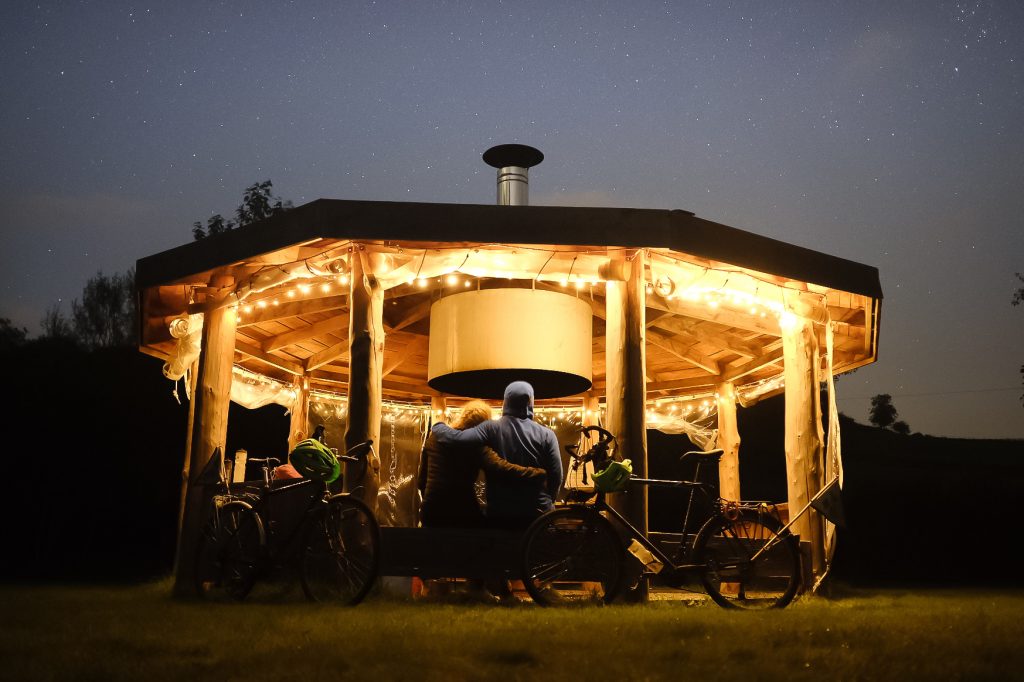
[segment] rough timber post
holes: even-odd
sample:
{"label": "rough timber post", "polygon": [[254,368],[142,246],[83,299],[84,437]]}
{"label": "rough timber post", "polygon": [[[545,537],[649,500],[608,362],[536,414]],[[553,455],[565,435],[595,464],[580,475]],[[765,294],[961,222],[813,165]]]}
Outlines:
{"label": "rough timber post", "polygon": [[[787,313],[782,319],[785,389],[785,446],[787,465],[788,502],[790,514],[797,514],[823,486],[823,437],[819,391],[819,351],[817,338],[810,320]],[[801,543],[809,543],[812,575],[820,575],[824,567],[823,528],[820,516],[814,510],[810,510],[790,529],[800,536]]]}
{"label": "rough timber post", "polygon": [[[620,282],[610,278],[606,283],[606,422],[608,430],[616,437],[623,458],[631,459],[634,476],[646,477],[647,444],[646,433],[645,285],[644,271],[645,259],[642,251],[638,251],[632,258],[614,266],[621,266],[625,280]],[[626,493],[609,495],[609,503],[618,510],[640,531],[647,533],[647,495],[645,486],[634,486]],[[647,594],[647,584],[642,581],[635,597],[643,599]]]}
{"label": "rough timber post", "polygon": [[310,431],[308,421],[309,397],[309,382],[308,377],[296,377],[293,386],[296,393],[296,398],[290,412],[290,419],[288,445],[289,453],[301,441],[310,436]]}
{"label": "rough timber post", "polygon": [[[194,588],[194,556],[205,513],[205,491],[196,482],[218,448],[225,454],[228,415],[237,319],[237,312],[235,306],[222,306],[205,313],[197,375],[190,408],[189,440],[188,489],[185,496],[176,552],[174,593],[179,596],[192,595]],[[216,277],[211,282],[211,287],[227,290],[233,282],[232,277]]]}
{"label": "rough timber post", "polygon": [[719,476],[720,494],[723,499],[735,501],[740,501],[739,452],[741,440],[737,423],[735,387],[732,382],[721,382],[716,387],[718,415],[718,438],[717,447],[724,451],[719,466]]}
{"label": "rough timber post", "polygon": [[[360,244],[352,250],[350,280],[350,315],[349,334],[350,364],[348,394],[348,422],[345,434],[345,447],[349,448],[363,441],[373,439],[375,450],[380,447],[383,353],[385,336],[383,326],[383,291],[369,267],[365,252]],[[360,489],[360,496],[372,510],[376,511],[379,462],[345,464],[344,489],[350,492]]]}

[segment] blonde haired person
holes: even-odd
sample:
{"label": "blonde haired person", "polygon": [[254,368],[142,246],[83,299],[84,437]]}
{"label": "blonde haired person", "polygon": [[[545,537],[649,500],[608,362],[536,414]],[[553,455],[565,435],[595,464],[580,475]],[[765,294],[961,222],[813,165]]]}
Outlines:
{"label": "blonde haired person", "polygon": [[[421,457],[419,477],[419,487],[423,495],[421,522],[424,527],[481,527],[484,523],[484,514],[476,497],[474,485],[479,471],[484,471],[488,481],[498,480],[507,485],[514,485],[517,480],[541,486],[546,475],[545,469],[516,465],[508,462],[492,449],[481,445],[461,445],[453,444],[442,447],[432,433],[426,440]],[[484,401],[474,400],[465,404],[456,420],[452,424],[452,428],[459,430],[471,428],[492,419],[491,409]]]}

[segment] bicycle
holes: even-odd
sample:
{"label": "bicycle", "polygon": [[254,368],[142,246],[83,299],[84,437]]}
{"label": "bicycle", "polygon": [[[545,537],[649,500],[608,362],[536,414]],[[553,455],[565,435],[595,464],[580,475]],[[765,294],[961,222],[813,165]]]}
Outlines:
{"label": "bicycle", "polygon": [[[325,482],[309,478],[271,481],[270,470],[281,463],[278,458],[248,458],[262,468],[262,485],[256,490],[233,491],[230,483],[221,477],[210,519],[201,533],[196,554],[195,587],[201,599],[241,601],[250,593],[257,579],[275,568],[283,567],[300,551],[299,563],[303,593],[312,601],[332,601],[354,606],[365,597],[376,578],[379,560],[379,527],[373,514],[363,502],[348,493],[333,494]],[[338,459],[356,464],[373,451],[371,440],[356,445]],[[296,519],[282,518],[282,511],[291,511],[295,518],[296,499],[307,498]],[[321,426],[316,432],[323,438]]]}
{"label": "bicycle", "polygon": [[[567,501],[536,519],[523,536],[523,582],[532,599],[542,605],[573,603],[609,603],[618,595],[624,580],[624,560],[630,553],[644,563],[644,576],[656,575],[667,584],[678,587],[692,583],[693,574],[697,574],[707,594],[721,607],[749,609],[782,608],[794,598],[801,580],[799,543],[781,523],[770,504],[724,501],[715,484],[684,480],[629,478],[623,484],[673,488],[689,493],[678,550],[671,557],[605,502],[606,491],[595,483],[594,490],[569,491]],[[586,464],[592,463],[595,471],[603,471],[613,460],[614,436],[604,429],[593,426],[580,430],[585,436],[598,432],[600,440],[581,456],[577,446],[566,446],[573,460],[571,473],[583,468],[583,480],[586,484]],[[697,479],[702,465],[718,464],[723,450],[685,452],[681,459],[697,460]],[[700,527],[694,504],[704,502],[711,515]]]}

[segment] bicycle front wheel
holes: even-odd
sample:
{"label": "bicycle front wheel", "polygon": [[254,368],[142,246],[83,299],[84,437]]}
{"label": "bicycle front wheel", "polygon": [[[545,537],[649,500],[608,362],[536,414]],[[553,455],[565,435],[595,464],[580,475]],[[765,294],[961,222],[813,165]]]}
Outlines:
{"label": "bicycle front wheel", "polygon": [[196,552],[195,585],[198,596],[211,601],[241,601],[248,595],[254,584],[260,559],[263,555],[264,537],[262,522],[257,513],[247,504],[240,502],[229,502],[215,511],[202,531]]}
{"label": "bicycle front wheel", "polygon": [[595,512],[585,509],[565,508],[551,511],[538,518],[526,531],[523,541],[523,581],[527,591],[536,603],[545,606],[568,604],[599,604],[611,602],[618,592],[622,578],[623,546],[615,530],[607,520]]}
{"label": "bicycle front wheel", "polygon": [[694,551],[697,561],[703,563],[702,582],[709,596],[719,605],[726,608],[755,609],[781,608],[789,604],[795,595],[801,580],[798,541],[787,531],[780,536],[781,525],[773,517],[750,510],[743,510],[733,519],[717,516],[708,521],[694,540]]}
{"label": "bicycle front wheel", "polygon": [[330,499],[324,509],[314,515],[309,525],[305,541],[302,562],[302,585],[307,598],[316,601],[327,601],[349,605],[356,605],[366,596],[376,578],[379,560],[379,527],[368,507],[357,499],[344,495]]}

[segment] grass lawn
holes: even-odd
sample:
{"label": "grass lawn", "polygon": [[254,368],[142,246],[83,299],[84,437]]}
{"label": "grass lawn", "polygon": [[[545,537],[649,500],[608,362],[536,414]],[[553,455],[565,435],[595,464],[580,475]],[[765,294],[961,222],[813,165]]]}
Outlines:
{"label": "grass lawn", "polygon": [[129,587],[0,586],[0,679],[7,680],[323,680],[538,680],[673,679],[702,680],[1024,680],[1024,591],[849,591],[840,599],[803,598],[781,612],[735,613],[707,603],[568,609],[415,603],[376,597],[353,609],[308,604],[299,599],[262,596],[242,605],[212,605],[171,600],[169,582]]}

